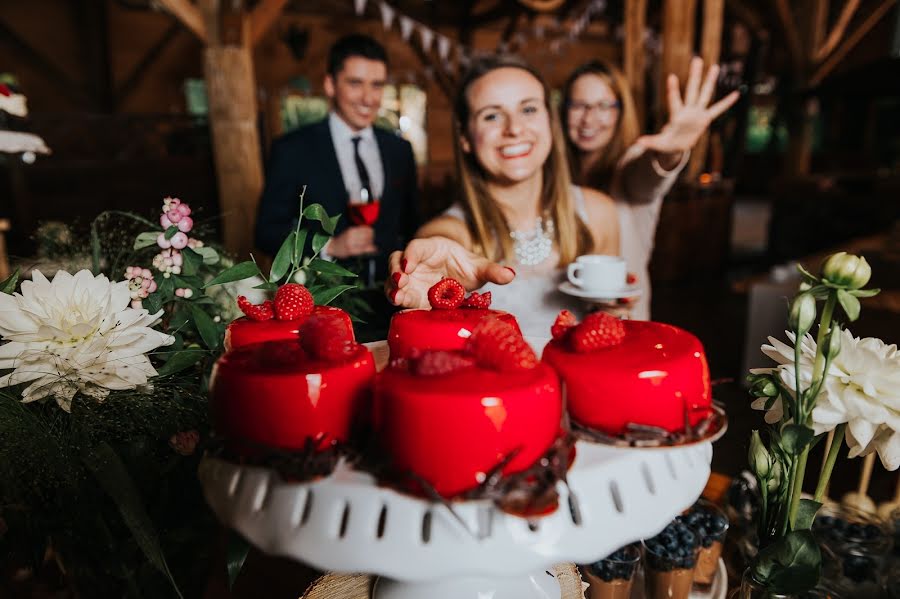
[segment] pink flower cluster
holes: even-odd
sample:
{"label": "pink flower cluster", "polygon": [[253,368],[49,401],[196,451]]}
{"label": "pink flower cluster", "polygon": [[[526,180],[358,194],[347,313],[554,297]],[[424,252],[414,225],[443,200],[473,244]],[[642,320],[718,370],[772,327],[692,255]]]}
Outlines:
{"label": "pink flower cluster", "polygon": [[139,310],[142,306],[142,299],[146,298],[157,289],[157,284],[154,280],[152,272],[148,269],[137,266],[128,266],[125,272],[125,278],[128,282],[128,287],[131,299],[131,307]]}
{"label": "pink flower cluster", "polygon": [[[193,220],[190,216],[192,211],[189,205],[176,198],[166,197],[163,202],[163,212],[160,218],[160,224],[166,230],[175,225],[179,230],[167,240],[165,230],[157,238],[157,245],[163,250],[153,258],[153,266],[163,273],[163,278],[168,278],[173,274],[177,275],[181,273],[183,259],[180,251],[186,247],[193,249],[203,247],[203,242],[197,239],[191,238],[187,235],[193,228]],[[190,298],[193,292],[183,288],[179,297]]]}
{"label": "pink flower cluster", "polygon": [[163,273],[163,278],[168,278],[173,274],[177,275],[181,273],[181,269],[183,262],[183,258],[179,250],[170,248],[171,249],[165,249],[153,258],[153,266]]}

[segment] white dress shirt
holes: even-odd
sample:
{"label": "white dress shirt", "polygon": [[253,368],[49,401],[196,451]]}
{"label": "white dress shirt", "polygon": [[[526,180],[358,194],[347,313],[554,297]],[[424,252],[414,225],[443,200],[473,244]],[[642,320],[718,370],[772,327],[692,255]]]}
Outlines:
{"label": "white dress shirt", "polygon": [[359,202],[361,195],[361,183],[354,157],[354,148],[353,137],[360,137],[359,148],[359,154],[367,170],[372,188],[371,191],[376,199],[380,199],[384,188],[384,172],[378,146],[371,126],[359,131],[354,132],[339,116],[332,111],[329,115],[329,127],[344,183],[351,202]]}

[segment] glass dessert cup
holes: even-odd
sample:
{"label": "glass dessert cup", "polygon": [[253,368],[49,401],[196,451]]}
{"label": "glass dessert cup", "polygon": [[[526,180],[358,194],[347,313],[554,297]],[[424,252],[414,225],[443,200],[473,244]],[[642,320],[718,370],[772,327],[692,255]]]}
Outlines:
{"label": "glass dessert cup", "polygon": [[729,525],[728,518],[722,510],[712,503],[701,499],[687,512],[683,518],[699,537],[700,549],[696,566],[694,570],[694,586],[701,591],[707,591],[711,586],[718,569],[718,564]]}
{"label": "glass dessert cup", "polygon": [[586,595],[587,599],[630,599],[634,579],[641,557],[640,544],[632,544],[621,548],[603,560],[582,567],[582,571],[586,580],[590,585]]}
{"label": "glass dessert cup", "polygon": [[[644,555],[644,575],[645,599],[688,599],[693,585],[694,569],[697,564],[701,546],[697,535],[685,524],[677,519],[661,533],[652,539],[643,541]],[[675,524],[681,525],[673,530]]]}

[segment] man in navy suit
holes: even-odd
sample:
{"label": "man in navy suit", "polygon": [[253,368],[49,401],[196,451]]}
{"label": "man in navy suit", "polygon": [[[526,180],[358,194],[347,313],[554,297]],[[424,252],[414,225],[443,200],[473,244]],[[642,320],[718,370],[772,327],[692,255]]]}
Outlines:
{"label": "man in navy suit", "polygon": [[[328,69],[324,84],[325,91],[331,102],[331,111],[325,120],[306,126],[273,141],[267,175],[256,223],[256,246],[273,256],[295,225],[299,214],[299,194],[305,184],[304,205],[320,203],[330,215],[342,214],[334,236],[322,250],[323,258],[344,260],[360,256],[376,256],[378,274],[383,277],[386,272],[387,256],[394,250],[402,249],[414,232],[417,185],[416,167],[411,145],[396,134],[372,127],[381,105],[388,63],[384,48],[372,38],[362,35],[349,35],[337,41],[330,51]],[[352,224],[348,214],[348,203],[380,201],[379,216],[372,226]]]}

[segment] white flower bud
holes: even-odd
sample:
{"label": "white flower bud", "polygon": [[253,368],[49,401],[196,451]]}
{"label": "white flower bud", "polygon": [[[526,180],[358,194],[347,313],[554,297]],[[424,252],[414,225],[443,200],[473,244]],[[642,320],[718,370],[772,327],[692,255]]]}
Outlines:
{"label": "white flower bud", "polygon": [[814,296],[809,293],[802,293],[794,299],[792,304],[789,319],[789,325],[791,329],[797,333],[798,337],[803,337],[812,327],[814,323],[816,315],[816,302]]}
{"label": "white flower bud", "polygon": [[822,277],[834,285],[844,287],[851,290],[859,289],[867,284],[871,276],[871,269],[864,257],[860,257],[844,252],[838,252],[827,259],[822,268]]}

